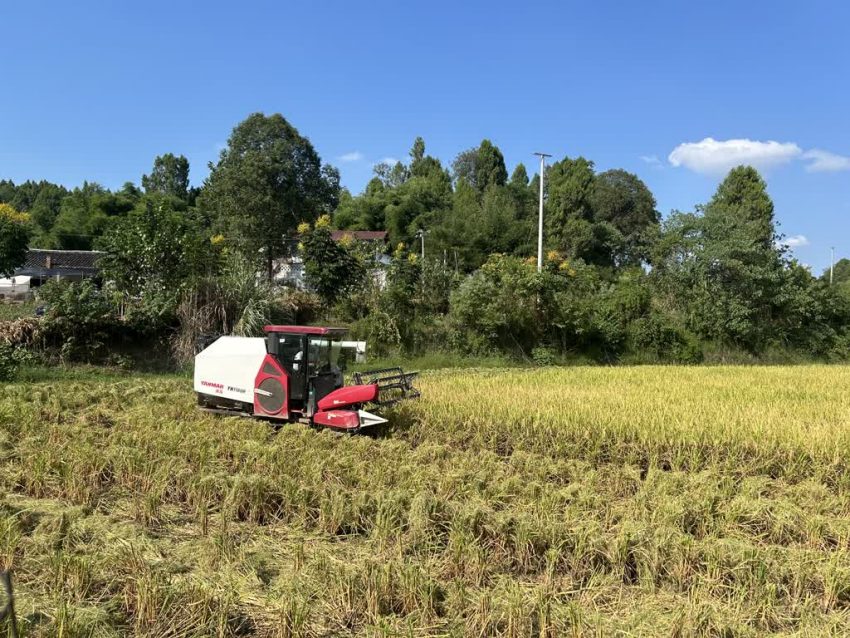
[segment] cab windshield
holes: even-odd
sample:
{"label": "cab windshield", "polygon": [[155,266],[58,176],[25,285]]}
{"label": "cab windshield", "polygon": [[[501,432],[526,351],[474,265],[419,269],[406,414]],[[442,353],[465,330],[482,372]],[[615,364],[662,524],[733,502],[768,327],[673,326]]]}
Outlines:
{"label": "cab windshield", "polygon": [[341,343],[338,339],[330,338],[325,336],[319,337],[311,337],[308,340],[308,351],[309,349],[308,363],[311,374],[319,374],[331,372],[338,367],[339,358],[341,347]]}

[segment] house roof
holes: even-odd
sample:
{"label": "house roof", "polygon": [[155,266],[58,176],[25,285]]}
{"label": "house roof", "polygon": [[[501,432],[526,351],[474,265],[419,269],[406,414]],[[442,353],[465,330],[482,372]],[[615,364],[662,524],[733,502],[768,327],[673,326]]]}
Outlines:
{"label": "house roof", "polygon": [[331,234],[333,240],[338,241],[347,236],[359,241],[386,241],[388,233],[387,231],[373,231],[351,230],[334,230]]}
{"label": "house roof", "polygon": [[264,332],[295,334],[318,335],[342,335],[346,333],[347,329],[343,328],[308,326],[286,325],[265,325]]}
{"label": "house roof", "polygon": [[74,273],[79,274],[93,275],[99,272],[96,261],[104,254],[98,251],[86,251],[31,249],[27,251],[24,264],[16,271],[15,275],[46,276],[65,275]]}

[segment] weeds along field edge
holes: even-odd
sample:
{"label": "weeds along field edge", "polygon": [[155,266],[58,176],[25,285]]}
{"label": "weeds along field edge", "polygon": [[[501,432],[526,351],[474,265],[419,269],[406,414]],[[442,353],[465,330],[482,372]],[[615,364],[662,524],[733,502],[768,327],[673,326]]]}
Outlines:
{"label": "weeds along field edge", "polygon": [[[422,375],[423,399],[398,409],[393,429],[372,437],[353,437],[199,413],[187,379],[142,377],[120,380],[7,385],[0,403],[0,568],[14,568],[25,635],[267,636],[394,635],[552,636],[569,635],[757,635],[773,632],[806,635],[846,635],[850,629],[850,498],[829,447],[844,445],[845,369],[812,366],[801,368],[641,368],[456,371]],[[810,436],[780,435],[787,425],[808,429]],[[778,459],[807,458],[779,472]],[[774,447],[757,456],[761,438]],[[692,437],[702,442],[684,455]]]}

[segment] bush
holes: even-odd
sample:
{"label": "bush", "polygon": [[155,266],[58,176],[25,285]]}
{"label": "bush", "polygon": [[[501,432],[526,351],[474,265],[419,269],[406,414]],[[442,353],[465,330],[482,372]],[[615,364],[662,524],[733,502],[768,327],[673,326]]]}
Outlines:
{"label": "bush", "polygon": [[628,327],[628,334],[630,349],[637,354],[647,354],[657,360],[691,364],[702,362],[703,354],[698,339],[682,327],[677,325],[670,319],[658,313],[652,313],[634,320]]}
{"label": "bush", "polygon": [[537,347],[532,350],[532,359],[536,365],[544,367],[554,365],[555,361],[555,354],[550,348],[544,347]]}
{"label": "bush", "polygon": [[401,346],[401,336],[394,320],[390,315],[380,310],[376,310],[353,324],[351,332],[354,338],[366,340],[371,354],[378,357],[386,356]]}
{"label": "bush", "polygon": [[103,356],[108,345],[117,338],[125,336],[125,329],[117,315],[118,301],[110,297],[108,293],[96,287],[90,279],[79,282],[49,282],[39,289],[39,299],[47,305],[48,309],[42,320],[42,333],[45,344],[49,347],[57,348],[62,360],[81,360],[88,361]]}
{"label": "bush", "polygon": [[15,349],[6,343],[0,342],[0,381],[4,382],[13,380],[17,372],[19,366],[19,362],[15,355]]}
{"label": "bush", "polygon": [[460,342],[467,345],[467,352],[471,354],[484,354],[487,350],[518,351],[527,353],[537,346],[546,326],[540,319],[538,304],[542,278],[535,270],[533,266],[518,258],[494,255],[476,272],[468,277],[451,296],[450,320],[462,336]]}

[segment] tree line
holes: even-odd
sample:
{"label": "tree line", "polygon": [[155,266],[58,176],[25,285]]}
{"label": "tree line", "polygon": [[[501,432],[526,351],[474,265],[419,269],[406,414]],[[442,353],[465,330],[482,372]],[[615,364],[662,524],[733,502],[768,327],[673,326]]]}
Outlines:
{"label": "tree line", "polygon": [[[544,193],[546,257],[542,273],[535,268],[539,179],[520,164],[509,172],[501,152],[489,139],[459,153],[449,167],[427,153],[424,139],[414,139],[407,161],[374,166],[374,176],[359,195],[340,187],[339,171],[322,160],[310,142],[282,116],[255,113],[236,126],[201,187],[191,187],[187,158],[169,153],[156,158],[150,173],[114,192],[90,182],[71,190],[48,182],[0,183],[0,270],[11,272],[26,247],[102,250],[103,294],[122,298],[124,326],[131,317],[139,334],[169,336],[191,324],[191,335],[208,330],[251,332],[276,312],[297,320],[342,321],[380,350],[412,353],[439,348],[471,354],[504,353],[547,362],[574,355],[603,360],[657,360],[696,361],[725,352],[757,357],[773,352],[841,360],[850,352],[850,262],[839,261],[833,286],[797,263],[782,244],[765,182],[753,167],[733,168],[707,204],[662,218],[652,193],[638,176],[620,169],[597,172],[591,159],[563,157],[547,167]],[[331,230],[387,230],[392,261],[381,278],[371,250],[353,241],[332,241]],[[276,260],[299,251],[303,256],[311,294],[270,286]],[[426,259],[420,259],[417,237],[426,232]]]}

